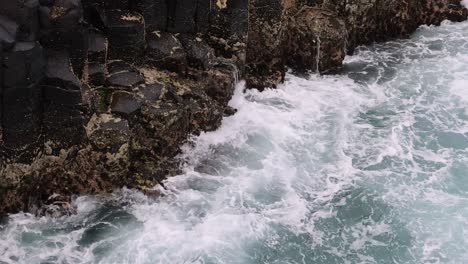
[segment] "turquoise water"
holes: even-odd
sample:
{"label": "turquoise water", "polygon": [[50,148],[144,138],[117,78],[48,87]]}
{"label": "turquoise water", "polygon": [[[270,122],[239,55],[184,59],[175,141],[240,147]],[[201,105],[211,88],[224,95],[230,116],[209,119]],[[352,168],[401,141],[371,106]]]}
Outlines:
{"label": "turquoise water", "polygon": [[108,197],[80,197],[76,199],[77,215],[61,219],[37,218],[27,214],[12,215],[0,228],[0,263],[287,263],[466,263],[468,259],[468,23],[446,23],[439,27],[423,27],[409,39],[359,48],[355,55],[346,59],[345,71],[341,75],[298,77],[288,74],[286,83],[277,90],[243,92],[243,83],[239,84],[231,104],[239,110],[236,115],[226,118],[219,130],[194,138],[194,146],[186,146],[180,158],[186,161],[185,173],[165,181],[165,197],[153,198],[124,189]]}

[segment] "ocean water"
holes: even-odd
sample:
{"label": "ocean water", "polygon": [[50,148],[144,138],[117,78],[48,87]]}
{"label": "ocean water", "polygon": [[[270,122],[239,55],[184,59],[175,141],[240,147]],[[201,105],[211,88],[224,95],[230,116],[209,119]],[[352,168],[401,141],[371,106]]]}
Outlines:
{"label": "ocean water", "polygon": [[0,263],[246,263],[468,263],[468,22],[462,23],[445,23],[439,27],[422,27],[411,38],[359,48],[354,56],[346,58],[344,73],[338,75],[297,77],[288,73],[286,83],[278,89],[261,92],[251,90],[244,92],[244,84],[240,83],[230,104],[239,110],[237,114],[224,119],[221,129],[193,138],[193,144],[185,146],[181,158],[187,162],[183,174],[165,181],[164,197],[147,197],[140,193],[124,189],[108,197],[86,196],[75,199],[78,215],[57,219],[39,218],[26,214],[11,215],[0,225]]}

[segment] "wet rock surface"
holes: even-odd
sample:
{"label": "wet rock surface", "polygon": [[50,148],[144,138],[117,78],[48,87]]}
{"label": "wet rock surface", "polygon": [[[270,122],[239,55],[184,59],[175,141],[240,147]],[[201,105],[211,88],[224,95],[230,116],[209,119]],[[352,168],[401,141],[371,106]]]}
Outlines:
{"label": "wet rock surface", "polygon": [[180,161],[174,158],[191,135],[218,128],[223,117],[234,114],[236,110],[227,106],[238,78],[245,78],[250,88],[274,87],[281,83],[288,67],[296,71],[336,72],[340,70],[344,56],[359,45],[395,37],[405,37],[422,24],[437,24],[446,19],[458,21],[466,19],[468,11],[456,0],[395,1],[353,0],[348,1],[326,0],[303,1],[287,0],[195,0],[121,0],[117,1],[65,0],[5,0],[0,4],[0,214],[25,210],[41,215],[57,216],[71,214],[70,195],[104,193],[126,186],[151,193],[151,188],[169,176],[178,173]]}
{"label": "wet rock surface", "polygon": [[439,25],[443,20],[462,21],[468,17],[468,10],[460,5],[460,1],[454,0],[425,0],[421,1],[377,0],[351,0],[347,1],[335,0],[277,0],[273,1],[251,0],[249,6],[249,29],[247,45],[247,56],[245,77],[249,86],[261,89],[265,87],[276,87],[284,78],[285,67],[289,67],[302,72],[317,71],[322,73],[335,72],[340,70],[345,53],[352,53],[357,46],[371,43],[375,41],[384,41],[392,38],[407,37],[419,26],[425,24]]}

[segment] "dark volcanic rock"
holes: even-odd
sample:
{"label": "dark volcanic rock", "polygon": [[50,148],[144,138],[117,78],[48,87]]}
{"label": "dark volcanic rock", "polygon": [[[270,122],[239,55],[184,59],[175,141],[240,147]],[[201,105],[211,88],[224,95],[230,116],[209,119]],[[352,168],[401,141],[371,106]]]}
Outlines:
{"label": "dark volcanic rock", "polygon": [[155,84],[144,85],[139,87],[138,90],[145,101],[154,102],[155,102],[161,98],[163,92],[164,86],[164,85],[157,83],[153,83]]}
{"label": "dark volcanic rock", "polygon": [[81,94],[81,90],[69,90],[54,86],[46,85],[41,86],[43,90],[44,103],[48,105],[49,104],[59,104],[63,106],[77,107],[81,106],[82,102]]}
{"label": "dark volcanic rock", "polygon": [[48,58],[46,76],[41,84],[43,91],[43,125],[45,129],[45,140],[50,142],[51,146],[55,151],[75,145],[79,145],[84,135],[84,118],[82,114],[82,105],[81,84],[71,67],[71,63],[67,51],[47,51]]}
{"label": "dark volcanic rock", "polygon": [[213,48],[206,44],[201,38],[188,35],[180,36],[180,39],[187,53],[187,57],[188,65],[195,68],[206,70],[210,68],[214,64],[215,56]]}
{"label": "dark volcanic rock", "polygon": [[38,42],[18,42],[10,52],[5,52],[3,61],[4,67],[4,82],[3,84],[5,89],[11,89],[19,87],[26,87],[39,81],[44,75],[45,63],[43,47]]}
{"label": "dark volcanic rock", "polygon": [[23,1],[11,0],[3,1],[0,7],[0,14],[9,18],[14,21],[19,25],[18,32],[17,40],[22,41],[34,41],[38,35],[39,27],[39,12],[38,14],[39,2],[36,0],[27,0]]}
{"label": "dark volcanic rock", "polygon": [[107,86],[114,88],[121,89],[131,89],[136,87],[139,85],[144,83],[144,79],[139,73],[135,72],[121,72],[113,74],[106,81]]}
{"label": "dark volcanic rock", "polygon": [[144,18],[146,27],[149,32],[156,30],[166,30],[167,26],[168,16],[167,17],[168,12],[167,1],[170,5],[172,1],[160,0],[141,0],[137,2],[136,8],[138,12],[142,14]]}
{"label": "dark volcanic rock", "polygon": [[111,10],[107,12],[107,24],[109,45],[110,47],[109,54],[111,58],[122,58],[131,61],[135,61],[141,56],[145,46],[145,26],[143,17],[137,13],[133,13],[117,10]]}
{"label": "dark volcanic rock", "polygon": [[107,38],[98,32],[92,31],[94,32],[90,32],[88,42],[89,40],[88,49],[88,62],[93,63],[98,63],[104,66],[107,62],[108,43]]}
{"label": "dark volcanic rock", "polygon": [[83,9],[80,0],[57,0],[47,9],[41,9],[39,13],[41,14],[41,21],[45,24],[41,31],[40,41],[47,49],[60,51],[63,50],[68,50],[73,69],[76,75],[81,78],[84,71],[88,46],[88,29],[81,23],[83,19]]}
{"label": "dark volcanic rock", "polygon": [[5,146],[12,150],[10,158],[13,159],[16,154],[14,150],[20,150],[32,147],[32,144],[36,143],[40,135],[40,102],[41,94],[40,87],[36,84],[32,84],[26,87],[18,87],[3,90],[3,108],[4,110],[2,123],[4,131],[3,139]]}
{"label": "dark volcanic rock", "polygon": [[45,82],[47,85],[51,85],[59,87],[63,89],[72,90],[80,90],[80,81],[74,73],[71,64],[70,58],[68,52],[63,50],[61,51],[57,51],[47,50],[47,65],[46,78]]}
{"label": "dark volcanic rock", "polygon": [[262,89],[265,87],[274,87],[283,81],[285,72],[285,63],[283,57],[283,50],[282,46],[283,42],[282,32],[284,15],[291,6],[287,5],[287,1],[279,0],[266,1],[264,0],[250,0],[250,8],[248,42],[246,68],[246,80],[249,87]]}
{"label": "dark volcanic rock", "polygon": [[52,6],[55,1],[56,0],[39,0],[39,2],[41,6],[45,6],[49,7]]}
{"label": "dark volcanic rock", "polygon": [[173,34],[164,32],[153,31],[147,35],[147,50],[146,54],[148,61],[148,63],[157,67],[174,71],[182,72],[185,68],[187,63],[186,54],[185,50],[180,42]]}
{"label": "dark volcanic rock", "polygon": [[206,40],[210,46],[214,48],[217,56],[223,57],[232,60],[241,71],[243,71],[245,65],[247,37],[249,29],[249,0],[232,0],[223,5],[220,1],[220,4],[213,7],[215,10],[211,12],[210,17],[209,36]]}
{"label": "dark volcanic rock", "polygon": [[17,37],[18,29],[18,25],[13,21],[4,16],[0,16],[0,43],[2,43],[2,48],[7,49],[9,49],[13,47],[16,41]]}
{"label": "dark volcanic rock", "polygon": [[167,29],[169,32],[184,33],[191,33],[195,32],[196,26],[194,18],[196,17],[197,7],[197,2],[200,0],[178,0],[176,1],[166,1],[168,12],[168,20]]}
{"label": "dark volcanic rock", "polygon": [[89,84],[95,86],[93,87],[100,86],[101,86],[105,84],[106,75],[106,71],[105,64],[94,63],[90,63],[89,65],[88,63],[88,82]]}
{"label": "dark volcanic rock", "polygon": [[106,150],[112,153],[117,153],[124,146],[129,143],[130,135],[130,130],[129,126],[128,121],[122,119],[108,114],[103,114],[94,117],[90,121],[87,129],[88,137],[92,143],[94,147],[100,150]]}
{"label": "dark volcanic rock", "polygon": [[122,91],[117,91],[119,92],[114,92],[112,96],[110,109],[111,113],[121,115],[125,117],[129,117],[141,108],[142,103],[141,102],[138,98],[136,98],[134,94]]}
{"label": "dark volcanic rock", "polygon": [[108,70],[111,75],[116,73],[123,72],[137,72],[137,70],[132,66],[124,61],[120,60],[113,60],[115,61],[111,61],[108,65]]}
{"label": "dark volcanic rock", "polygon": [[38,42],[18,42],[11,51],[3,53],[2,82],[3,90],[1,95],[3,111],[2,112],[3,142],[5,147],[9,149],[8,154],[10,159],[28,160],[35,156],[35,152],[38,148],[38,141],[40,137],[41,99],[41,91],[38,84],[44,76],[45,66],[44,51]]}
{"label": "dark volcanic rock", "polygon": [[286,32],[285,51],[290,56],[286,56],[286,64],[290,67],[297,71],[335,72],[339,70],[346,53],[346,37],[347,31],[345,27],[345,22],[334,13],[328,10],[313,8],[304,8],[292,17]]}

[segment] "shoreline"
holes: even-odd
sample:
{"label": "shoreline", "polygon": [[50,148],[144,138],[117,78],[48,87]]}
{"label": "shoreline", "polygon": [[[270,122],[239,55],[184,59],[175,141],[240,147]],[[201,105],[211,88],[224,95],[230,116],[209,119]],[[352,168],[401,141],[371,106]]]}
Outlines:
{"label": "shoreline", "polygon": [[[451,0],[428,0],[423,8],[415,0],[405,7],[393,0],[364,4],[358,1],[343,6],[324,0],[308,6],[291,0],[275,0],[265,9],[260,0],[231,0],[225,6],[199,0],[192,4],[181,1],[179,6],[166,6],[165,1],[119,1],[112,3],[83,0],[51,1],[41,4],[37,1],[28,1],[26,7],[10,0],[0,10],[1,34],[0,53],[4,66],[1,73],[0,182],[0,215],[12,212],[25,211],[40,215],[48,214],[49,205],[63,205],[58,214],[70,214],[74,211],[68,207],[72,195],[107,193],[124,186],[145,191],[180,171],[175,157],[189,136],[217,129],[223,117],[234,114],[236,110],[227,106],[238,80],[245,79],[248,88],[275,87],[283,81],[287,68],[307,72],[334,73],[340,71],[344,57],[359,45],[396,38],[408,37],[421,24],[439,24],[444,20],[461,21],[467,18],[468,10]],[[187,22],[185,12],[190,12],[194,19]]]}

